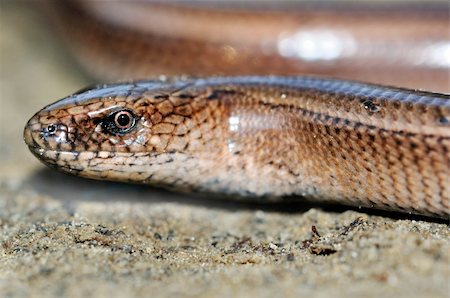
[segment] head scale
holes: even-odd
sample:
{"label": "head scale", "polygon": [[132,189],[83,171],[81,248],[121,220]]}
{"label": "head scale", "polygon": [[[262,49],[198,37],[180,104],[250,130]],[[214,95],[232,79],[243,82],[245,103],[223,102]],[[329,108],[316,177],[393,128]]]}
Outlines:
{"label": "head scale", "polygon": [[[195,138],[196,112],[203,109],[206,96],[189,94],[182,92],[190,83],[186,81],[178,81],[169,83],[158,81],[141,82],[99,86],[93,89],[87,89],[70,96],[46,107],[32,117],[27,124],[24,131],[24,138],[31,151],[44,163],[60,170],[96,179],[125,180],[144,183],[158,167],[149,165],[167,163],[175,158],[186,158],[184,151],[190,145],[188,141]],[[165,171],[159,171],[159,176]]]}

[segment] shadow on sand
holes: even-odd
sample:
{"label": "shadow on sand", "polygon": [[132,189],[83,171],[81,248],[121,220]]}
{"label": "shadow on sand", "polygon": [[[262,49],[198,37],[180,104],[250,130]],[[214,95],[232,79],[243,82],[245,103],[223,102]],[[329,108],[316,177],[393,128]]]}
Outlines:
{"label": "shadow on sand", "polygon": [[64,174],[48,168],[43,168],[30,175],[24,183],[27,187],[41,194],[50,196],[66,203],[80,201],[111,202],[121,201],[136,202],[152,204],[166,202],[220,209],[231,211],[248,210],[261,210],[267,212],[275,212],[293,214],[302,214],[313,208],[322,210],[327,212],[340,213],[350,210],[362,212],[372,215],[382,216],[393,219],[402,219],[417,220],[441,223],[448,223],[448,220],[404,213],[332,204],[321,204],[309,202],[301,197],[287,197],[277,202],[254,198],[244,198],[202,193],[180,193],[144,185],[140,185],[103,181],[91,180]]}

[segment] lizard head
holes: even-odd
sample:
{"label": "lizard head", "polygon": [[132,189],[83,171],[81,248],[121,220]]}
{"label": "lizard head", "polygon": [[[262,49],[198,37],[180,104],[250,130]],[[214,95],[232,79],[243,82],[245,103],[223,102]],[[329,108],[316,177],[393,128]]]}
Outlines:
{"label": "lizard head", "polygon": [[[46,165],[62,171],[91,178],[117,180],[127,179],[134,181],[144,180],[149,164],[168,162],[167,160],[174,159],[174,155],[181,156],[184,149],[189,145],[187,140],[195,138],[199,134],[195,130],[196,117],[195,112],[202,109],[197,96],[192,96],[180,91],[190,84],[186,79],[172,82],[160,81],[149,81],[104,85],[85,89],[45,107],[30,119],[24,128],[24,139],[31,152]],[[131,177],[140,173],[140,177]]]}

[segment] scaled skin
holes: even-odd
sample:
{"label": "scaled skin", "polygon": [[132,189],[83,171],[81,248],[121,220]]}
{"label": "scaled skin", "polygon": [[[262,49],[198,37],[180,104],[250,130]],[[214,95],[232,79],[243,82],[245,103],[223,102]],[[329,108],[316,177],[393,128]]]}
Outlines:
{"label": "scaled skin", "polygon": [[[342,203],[445,217],[449,214],[449,189],[450,105],[449,96],[438,94],[383,87],[353,82],[302,77],[230,77],[222,78],[139,82],[102,86],[76,94],[46,107],[31,118],[24,131],[25,140],[34,154],[45,163],[60,170],[89,178],[156,184],[173,188],[273,198],[289,195],[297,195],[316,200],[337,201]],[[131,111],[136,123],[128,133],[116,134],[104,130],[108,121],[117,111]]]}
{"label": "scaled skin", "polygon": [[449,78],[448,43],[450,39],[448,2],[430,3],[395,1],[387,3],[376,1],[353,2],[317,1],[259,1],[257,5],[251,1],[214,1],[208,4],[200,4],[196,1],[182,1],[177,4],[160,1],[100,1],[68,0],[64,1],[48,1],[49,16],[74,54],[89,73],[100,80],[137,79],[157,76],[186,74],[198,76],[225,75],[294,75],[309,74],[357,80],[385,85],[440,92],[450,92]]}

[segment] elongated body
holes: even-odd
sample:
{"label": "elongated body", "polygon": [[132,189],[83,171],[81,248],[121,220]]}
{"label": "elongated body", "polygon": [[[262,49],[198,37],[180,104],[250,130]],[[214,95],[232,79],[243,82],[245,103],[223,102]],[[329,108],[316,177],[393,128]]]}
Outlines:
{"label": "elongated body", "polygon": [[161,1],[118,1],[67,0],[63,1],[49,1],[48,10],[49,14],[74,54],[89,73],[101,80],[123,80],[140,79],[163,75],[193,75],[197,76],[228,75],[322,75],[401,87],[439,92],[450,92],[450,53],[449,9],[447,1],[344,1]]}
{"label": "elongated body", "polygon": [[294,195],[305,198],[443,217],[448,217],[450,210],[450,99],[448,95],[385,87],[348,81],[302,77],[221,77],[204,79],[184,79],[164,81],[146,81],[101,86],[75,94],[46,107],[30,119],[24,131],[25,140],[33,153],[45,163],[60,170],[85,177],[91,178],[163,185],[174,188],[263,197]]}

